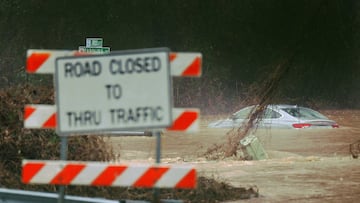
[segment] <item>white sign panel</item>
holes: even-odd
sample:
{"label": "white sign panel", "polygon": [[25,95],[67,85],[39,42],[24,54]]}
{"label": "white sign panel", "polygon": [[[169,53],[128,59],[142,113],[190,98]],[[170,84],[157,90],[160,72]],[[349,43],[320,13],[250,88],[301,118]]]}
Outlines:
{"label": "white sign panel", "polygon": [[82,133],[90,133],[96,131],[133,130],[155,128],[166,128],[172,124],[172,93],[169,62],[169,51],[166,47],[159,49],[149,49],[121,52],[117,52],[107,55],[97,55],[74,57],[64,57],[56,59],[56,70],[55,74],[58,130],[59,134]]}

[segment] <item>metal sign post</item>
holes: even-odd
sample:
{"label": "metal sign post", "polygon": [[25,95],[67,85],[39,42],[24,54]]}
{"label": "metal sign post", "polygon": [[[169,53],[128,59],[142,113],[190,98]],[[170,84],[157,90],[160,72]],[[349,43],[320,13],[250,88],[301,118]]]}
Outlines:
{"label": "metal sign post", "polygon": [[160,131],[156,131],[155,133],[156,137],[156,163],[159,164],[161,163],[161,133]]}
{"label": "metal sign post", "polygon": [[[153,133],[156,137],[156,164],[160,164],[161,162],[161,132],[157,130]],[[154,194],[153,198],[153,202],[158,203],[160,199],[159,194],[159,190],[158,188],[154,188],[153,194]]]}
{"label": "metal sign post", "polygon": [[[61,140],[60,153],[60,160],[67,160],[68,146],[68,136],[63,136],[65,135],[61,136],[60,135]],[[59,196],[58,203],[64,203],[65,191],[65,186],[61,185],[59,188]]]}

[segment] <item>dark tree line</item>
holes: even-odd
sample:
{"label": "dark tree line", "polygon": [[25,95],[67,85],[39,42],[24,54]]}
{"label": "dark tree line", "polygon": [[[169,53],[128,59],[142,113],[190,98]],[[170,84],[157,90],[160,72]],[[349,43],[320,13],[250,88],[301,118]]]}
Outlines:
{"label": "dark tree line", "polygon": [[[359,15],[360,3],[355,0],[302,0],[298,1],[276,0],[212,0],[208,1],[194,0],[190,1],[134,0],[130,1],[120,0],[87,1],[83,0],[0,0],[0,69],[1,73],[0,86],[4,87],[31,80],[44,80],[39,76],[28,76],[24,70],[26,49],[77,49],[79,45],[84,45],[86,37],[103,37],[105,46],[110,46],[112,50],[119,50],[158,47],[168,47],[174,51],[194,51],[203,53],[203,76],[199,79],[174,78],[174,94],[178,96],[175,102],[179,105],[212,106],[226,106],[240,103],[253,92],[253,88],[261,85],[282,61],[292,59],[288,70],[281,79],[277,93],[279,97],[278,102],[293,102],[300,103],[313,102],[340,107],[358,108],[360,99],[359,38]],[[224,107],[221,111],[233,111]],[[51,78],[44,81],[48,83]]]}

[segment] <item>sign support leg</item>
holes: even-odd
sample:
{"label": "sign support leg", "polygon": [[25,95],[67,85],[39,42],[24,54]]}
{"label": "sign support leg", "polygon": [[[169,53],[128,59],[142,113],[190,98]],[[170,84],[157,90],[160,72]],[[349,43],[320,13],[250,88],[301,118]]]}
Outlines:
{"label": "sign support leg", "polygon": [[[156,164],[160,164],[161,162],[161,132],[159,131],[155,131],[154,133],[156,137]],[[153,201],[153,202],[157,203],[160,202],[159,195],[159,188],[154,188],[153,194],[154,192]]]}
{"label": "sign support leg", "polygon": [[[68,140],[66,135],[60,135],[61,140],[60,153],[60,160],[67,160],[68,146]],[[59,186],[59,196],[58,203],[64,203],[65,201],[65,197],[64,199],[65,193],[65,186]]]}
{"label": "sign support leg", "polygon": [[161,163],[161,133],[160,131],[156,131],[156,147],[157,145],[156,150],[156,163],[159,164]]}

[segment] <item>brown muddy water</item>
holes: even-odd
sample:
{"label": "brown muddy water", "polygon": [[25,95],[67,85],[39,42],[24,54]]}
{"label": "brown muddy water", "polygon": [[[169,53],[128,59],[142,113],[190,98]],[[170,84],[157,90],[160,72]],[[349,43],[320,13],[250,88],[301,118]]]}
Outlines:
{"label": "brown muddy water", "polygon": [[[235,186],[248,187],[255,186],[259,189],[260,197],[232,202],[360,202],[360,158],[356,159],[352,158],[349,151],[349,145],[354,142],[360,140],[360,110],[326,110],[319,111],[340,124],[340,129],[303,129],[299,130],[259,129],[255,133],[267,153],[269,158],[265,160],[244,161],[233,158],[222,160],[206,160],[203,154],[211,146],[225,142],[227,138],[225,129],[210,129],[206,127],[208,122],[227,116],[203,116],[200,120],[200,130],[196,133],[164,132],[162,136],[161,149],[161,162],[173,164],[190,164],[196,167],[200,175],[214,177],[227,182]],[[109,140],[118,153],[120,162],[146,162],[151,163],[155,162],[156,142],[155,137],[113,137]]]}

